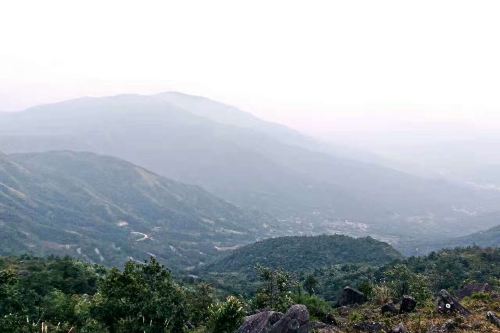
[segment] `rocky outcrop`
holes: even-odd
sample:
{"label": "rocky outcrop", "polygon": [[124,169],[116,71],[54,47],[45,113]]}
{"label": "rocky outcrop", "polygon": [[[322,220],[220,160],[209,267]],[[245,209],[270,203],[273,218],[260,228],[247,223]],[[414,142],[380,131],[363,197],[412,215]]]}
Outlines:
{"label": "rocky outcrop", "polygon": [[483,293],[492,292],[492,287],[487,283],[474,283],[464,286],[458,293],[459,300],[465,297],[469,297],[476,293]]}
{"label": "rocky outcrop", "polygon": [[279,321],[275,323],[269,331],[269,333],[305,333],[309,332],[309,313],[305,305],[293,305],[287,312]]}
{"label": "rocky outcrop", "polygon": [[488,311],[486,315],[486,317],[488,320],[490,322],[499,328],[500,328],[500,318],[498,318],[494,312],[490,311]]}
{"label": "rocky outcrop", "polygon": [[[287,312],[286,314],[270,311],[264,311],[247,317],[242,325],[236,332],[239,333],[309,333],[310,331],[309,313],[307,309],[304,305],[293,305]],[[333,330],[324,330],[330,326],[323,324],[322,328],[324,332],[336,332]]]}
{"label": "rocky outcrop", "polygon": [[391,303],[393,302],[385,304],[381,307],[381,313],[384,314],[394,314],[392,315],[398,314],[399,311],[398,310],[394,304],[395,303]]}
{"label": "rocky outcrop", "polygon": [[341,332],[336,326],[336,320],[332,314],[324,318],[324,322],[310,322],[310,317],[307,308],[303,305],[294,305],[284,314],[271,311],[263,311],[248,317],[247,317],[242,325],[235,333],[308,333],[312,332],[323,333],[337,333]]}
{"label": "rocky outcrop", "polygon": [[338,325],[338,323],[333,313],[327,313],[322,320],[322,322],[328,325]]}
{"label": "rocky outcrop", "polygon": [[338,306],[343,306],[359,304],[358,305],[365,303],[367,299],[365,295],[360,291],[351,287],[347,286],[343,290],[338,302]]}
{"label": "rocky outcrop", "polygon": [[416,307],[417,303],[415,299],[413,297],[405,295],[406,296],[403,296],[400,306],[399,313],[403,314],[404,313],[409,313],[414,311]]}
{"label": "rocky outcrop", "polygon": [[246,318],[243,324],[236,333],[268,333],[274,324],[280,320],[283,316],[283,314],[278,312],[270,311],[264,311],[253,315]]}
{"label": "rocky outcrop", "polygon": [[445,314],[458,313],[464,316],[470,315],[470,311],[469,311],[459,303],[460,302],[445,290],[441,290],[437,298],[437,311],[440,313]]}

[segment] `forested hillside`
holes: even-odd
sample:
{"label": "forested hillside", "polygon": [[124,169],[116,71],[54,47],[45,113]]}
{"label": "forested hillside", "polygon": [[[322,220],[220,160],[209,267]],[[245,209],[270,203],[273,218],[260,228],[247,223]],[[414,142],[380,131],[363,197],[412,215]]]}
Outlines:
{"label": "forested hillside", "polygon": [[282,237],[268,239],[248,245],[233,251],[228,255],[207,266],[202,270],[206,272],[229,273],[245,273],[253,272],[255,267],[259,265],[275,269],[284,269],[291,272],[308,271],[340,264],[355,263],[373,265],[381,265],[403,257],[389,245],[369,237],[359,239],[341,235],[322,236]]}
{"label": "forested hillside", "polygon": [[184,184],[161,177],[140,167],[118,159],[89,153],[67,152],[50,152],[44,153],[5,155],[0,157],[0,254],[33,253],[37,255],[50,254],[69,255],[108,266],[121,265],[130,258],[141,261],[153,255],[174,269],[184,269],[210,261],[228,248],[248,243],[265,234],[272,234],[271,226],[274,220],[264,215],[243,210],[216,197],[196,186]]}
{"label": "forested hillside", "polygon": [[[241,297],[236,294],[228,297],[200,280],[183,282],[175,278],[153,258],[144,264],[128,262],[123,270],[109,269],[68,258],[37,258],[28,256],[0,258],[0,326],[5,333],[36,332],[66,333],[71,332],[99,333],[162,332],[232,333],[243,323],[245,315],[257,313],[264,308],[284,312],[294,303],[304,304],[309,316],[304,324],[309,329],[316,326],[322,332],[367,332],[363,327],[379,327],[381,332],[401,324],[411,332],[439,332],[434,330],[455,325],[454,332],[498,333],[493,321],[486,317],[486,310],[498,311],[500,304],[499,298],[500,254],[498,249],[469,248],[433,253],[426,257],[401,260],[379,267],[364,265],[336,265],[330,268],[315,270],[304,275],[262,267],[257,272],[256,291]],[[456,295],[460,294],[468,296],[460,300],[461,312],[442,313],[433,297],[443,288]],[[323,300],[332,291],[339,295],[347,284],[356,287],[363,293],[358,305],[348,305],[335,309],[338,299]],[[410,295],[414,305],[398,312],[381,313],[380,309],[394,301],[394,308],[404,295]],[[488,282],[488,287],[479,287]]]}

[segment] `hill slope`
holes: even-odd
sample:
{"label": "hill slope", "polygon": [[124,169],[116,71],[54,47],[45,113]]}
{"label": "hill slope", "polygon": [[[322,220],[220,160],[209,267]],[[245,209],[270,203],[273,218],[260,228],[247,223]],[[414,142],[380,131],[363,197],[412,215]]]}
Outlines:
{"label": "hill slope", "polygon": [[452,243],[454,247],[459,247],[475,245],[482,247],[500,247],[500,225],[489,229],[485,231],[482,231],[466,236],[454,238],[451,243]]}
{"label": "hill slope", "polygon": [[[408,242],[405,244],[401,244],[401,251],[407,255],[423,255],[433,251],[448,248],[446,249],[451,249],[459,247],[475,246],[484,247],[500,247],[500,225],[483,231],[476,232],[472,234],[460,237],[446,238],[439,241],[422,241]],[[493,216],[489,214],[489,218],[493,218]]]}
{"label": "hill slope", "polygon": [[218,198],[196,186],[188,185],[166,179],[130,163],[114,158],[87,153],[64,152],[0,155],[0,254],[11,254],[29,251],[38,255],[46,253],[67,254],[107,265],[117,265],[132,257],[139,261],[153,254],[173,268],[186,268],[209,260],[218,253],[219,249],[247,243],[257,238],[264,229],[262,225],[273,221],[262,215],[246,212]]}
{"label": "hill slope", "polygon": [[102,98],[86,98],[36,107],[23,112],[0,115],[0,150],[10,153],[55,150],[84,150],[123,158],[169,178],[201,186],[220,197],[237,205],[271,214],[284,221],[283,234],[296,233],[326,233],[343,232],[358,235],[376,234],[385,236],[434,234],[439,231],[460,235],[492,226],[485,220],[485,225],[469,226],[465,224],[456,227],[466,211],[488,211],[498,203],[499,194],[477,189],[459,187],[442,181],[426,180],[393,170],[336,156],[297,133],[282,126],[264,122],[235,108],[198,97],[172,93],[150,96],[126,95]]}
{"label": "hill slope", "polygon": [[228,256],[224,257],[205,267],[204,271],[220,273],[252,273],[257,265],[260,265],[274,269],[281,268],[291,272],[308,271],[340,264],[355,263],[375,264],[380,265],[403,257],[388,244],[369,238],[352,238],[347,236],[337,235],[328,236],[327,235],[308,237],[282,237],[268,239],[251,244],[235,250]]}

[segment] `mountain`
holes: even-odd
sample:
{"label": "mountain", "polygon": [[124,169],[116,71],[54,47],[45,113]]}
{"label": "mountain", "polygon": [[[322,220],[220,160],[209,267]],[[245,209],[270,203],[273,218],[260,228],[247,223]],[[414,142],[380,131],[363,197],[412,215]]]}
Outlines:
{"label": "mountain", "polygon": [[[398,247],[405,255],[424,255],[436,250],[447,249],[451,249],[459,247],[463,247],[478,246],[483,248],[490,247],[500,247],[500,225],[495,227],[468,235],[459,237],[454,237],[452,238],[448,237],[438,241],[434,240],[408,242],[402,246]],[[496,220],[500,222],[500,218],[497,213]],[[492,214],[488,217],[493,218]]]}
{"label": "mountain", "polygon": [[210,260],[226,249],[253,241],[260,235],[273,232],[265,227],[274,221],[263,215],[242,210],[216,197],[197,186],[184,184],[161,177],[143,168],[115,158],[80,152],[48,152],[39,153],[0,155],[0,254],[24,253],[70,255],[110,266],[121,264],[129,258],[142,260],[152,255],[175,269],[193,267]]}
{"label": "mountain", "polygon": [[369,237],[363,238],[354,238],[342,235],[321,235],[317,236],[298,236],[280,237],[267,239],[239,248],[216,260],[212,263],[193,271],[194,275],[202,278],[216,287],[226,292],[247,295],[255,293],[259,284],[259,279],[256,267],[261,266],[273,269],[281,269],[290,273],[294,276],[301,279],[307,275],[322,270],[341,270],[343,276],[348,275],[351,270],[358,272],[358,267],[363,267],[370,271],[378,267],[402,258],[401,254],[388,244]]}
{"label": "mountain", "polygon": [[319,236],[297,236],[272,238],[263,240],[232,251],[230,255],[221,258],[203,268],[204,272],[227,273],[252,273],[257,265],[276,269],[280,268],[290,272],[309,271],[341,264],[352,264],[357,263],[381,265],[403,257],[388,244],[369,237],[363,238],[356,238],[340,235],[321,235]]}
{"label": "mountain", "polygon": [[175,93],[166,93],[150,96],[126,95],[98,98],[85,98],[35,107],[23,112],[0,114],[0,150],[9,153],[61,150],[88,151],[124,159],[168,178],[201,186],[210,192],[237,206],[275,216],[282,222],[281,234],[298,234],[343,233],[355,235],[375,235],[386,240],[407,235],[432,235],[439,231],[458,236],[492,226],[487,220],[484,225],[459,224],[466,212],[487,212],[494,209],[500,196],[497,192],[452,184],[442,180],[421,178],[373,164],[356,161],[283,126],[266,122],[232,107],[203,98]]}
{"label": "mountain", "polygon": [[500,247],[500,224],[498,226],[466,236],[454,238],[446,247],[460,247],[476,245],[482,247]]}

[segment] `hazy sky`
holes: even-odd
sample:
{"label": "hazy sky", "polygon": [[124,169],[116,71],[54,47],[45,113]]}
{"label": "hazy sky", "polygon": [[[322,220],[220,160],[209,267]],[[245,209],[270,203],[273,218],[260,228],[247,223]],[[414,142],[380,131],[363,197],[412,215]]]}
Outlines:
{"label": "hazy sky", "polygon": [[204,95],[233,104],[267,119],[275,120],[311,132],[326,133],[330,131],[434,127],[442,126],[457,129],[479,128],[500,129],[500,1],[425,1],[385,0],[311,1],[239,1],[235,0],[221,1],[123,1],[14,0],[0,2],[0,110],[19,110],[31,105],[87,95],[96,96],[123,93],[150,93],[171,90]]}

